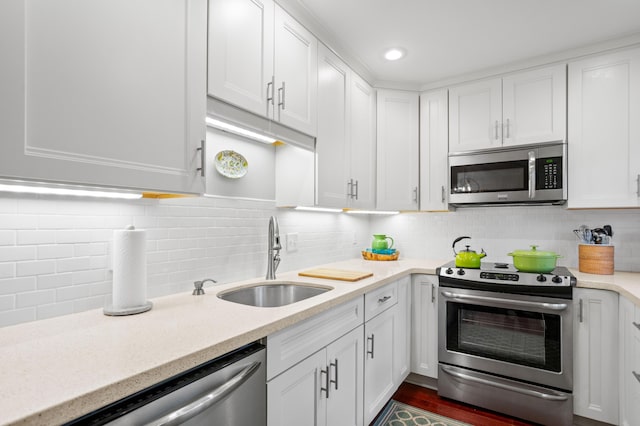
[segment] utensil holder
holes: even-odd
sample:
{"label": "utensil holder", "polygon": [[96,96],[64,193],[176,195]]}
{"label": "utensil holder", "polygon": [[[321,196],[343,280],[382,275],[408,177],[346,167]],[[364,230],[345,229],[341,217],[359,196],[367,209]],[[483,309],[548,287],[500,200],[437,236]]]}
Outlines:
{"label": "utensil holder", "polygon": [[586,273],[604,275],[612,275],[614,272],[614,246],[610,245],[579,244],[578,248],[579,254],[579,271]]}

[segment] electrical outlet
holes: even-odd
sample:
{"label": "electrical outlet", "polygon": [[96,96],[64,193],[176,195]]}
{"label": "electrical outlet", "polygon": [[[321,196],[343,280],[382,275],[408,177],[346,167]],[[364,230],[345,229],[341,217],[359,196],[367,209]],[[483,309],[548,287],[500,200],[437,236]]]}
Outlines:
{"label": "electrical outlet", "polygon": [[289,233],[287,234],[286,235],[286,251],[289,252],[294,252],[298,250],[298,233]]}

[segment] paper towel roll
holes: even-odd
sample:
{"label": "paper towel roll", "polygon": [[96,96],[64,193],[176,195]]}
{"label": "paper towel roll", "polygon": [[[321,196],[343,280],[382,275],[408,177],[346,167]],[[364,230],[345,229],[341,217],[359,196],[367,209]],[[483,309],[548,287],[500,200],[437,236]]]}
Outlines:
{"label": "paper towel roll", "polygon": [[142,230],[137,230],[132,226],[128,226],[125,230],[114,230],[113,251],[113,309],[127,309],[141,307],[147,303],[146,246],[146,232]]}

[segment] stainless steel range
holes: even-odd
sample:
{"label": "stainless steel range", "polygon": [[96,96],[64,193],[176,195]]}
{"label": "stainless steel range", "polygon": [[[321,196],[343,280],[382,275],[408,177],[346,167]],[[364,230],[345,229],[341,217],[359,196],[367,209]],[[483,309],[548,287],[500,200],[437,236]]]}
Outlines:
{"label": "stainless steel range", "polygon": [[547,274],[522,273],[507,263],[482,263],[480,269],[458,268],[452,262],[438,269],[440,295],[438,313],[439,368],[438,383],[439,395],[539,423],[550,425],[571,425],[573,416],[572,334],[573,322],[572,295],[576,280],[567,268],[559,267]]}

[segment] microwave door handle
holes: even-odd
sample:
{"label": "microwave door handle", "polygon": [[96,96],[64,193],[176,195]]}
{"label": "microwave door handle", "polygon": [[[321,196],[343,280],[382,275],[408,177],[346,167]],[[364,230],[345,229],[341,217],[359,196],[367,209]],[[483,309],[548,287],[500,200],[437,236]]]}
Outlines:
{"label": "microwave door handle", "polygon": [[535,151],[528,151],[528,179],[529,199],[534,199],[536,190],[535,186],[536,184],[536,160]]}

